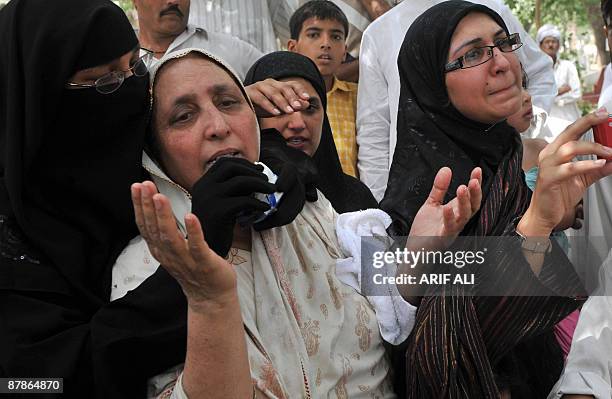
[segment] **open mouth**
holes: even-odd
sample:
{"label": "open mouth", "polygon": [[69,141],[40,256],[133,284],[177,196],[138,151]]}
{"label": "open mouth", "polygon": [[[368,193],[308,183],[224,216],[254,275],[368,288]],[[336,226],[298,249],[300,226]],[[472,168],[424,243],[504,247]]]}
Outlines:
{"label": "open mouth", "polygon": [[286,141],[289,145],[296,146],[300,146],[304,144],[308,141],[306,138],[298,136],[294,136],[292,137],[286,140]]}
{"label": "open mouth", "polygon": [[319,60],[327,61],[331,61],[332,60],[331,56],[328,55],[328,54],[324,54],[317,57]]}
{"label": "open mouth", "polygon": [[204,172],[205,174],[215,163],[221,159],[226,158],[243,158],[242,154],[240,152],[236,151],[225,153],[217,156],[213,156],[205,165]]}

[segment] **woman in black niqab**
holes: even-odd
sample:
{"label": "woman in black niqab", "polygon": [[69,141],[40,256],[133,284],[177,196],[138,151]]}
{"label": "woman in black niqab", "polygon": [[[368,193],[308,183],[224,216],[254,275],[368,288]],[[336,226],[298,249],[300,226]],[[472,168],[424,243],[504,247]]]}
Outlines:
{"label": "woman in black niqab", "polygon": [[[128,76],[119,89],[110,94],[100,94],[93,88],[69,90],[64,86],[77,71],[109,63],[138,48],[138,40],[123,11],[108,0],[12,0],[0,12],[0,242],[0,370],[8,376],[64,377],[64,397],[131,397],[145,395],[146,378],[178,362],[184,351],[184,298],[174,281],[159,273],[133,295],[109,305],[112,266],[121,251],[137,233],[130,198],[130,184],[142,180],[141,156],[149,110],[148,77]],[[164,319],[164,306],[176,305],[169,319]],[[151,346],[165,346],[152,361]],[[163,357],[176,350],[177,354],[166,366]]]}
{"label": "woman in black niqab", "polygon": [[[452,104],[447,91],[445,71],[452,37],[462,19],[471,13],[482,13],[489,17],[509,35],[508,29],[499,15],[487,7],[463,1],[451,0],[432,7],[415,20],[408,31],[398,57],[401,88],[398,116],[398,138],[387,189],[380,207],[392,216],[394,234],[408,235],[417,212],[427,198],[435,176],[440,168],[448,165],[454,174],[444,202],[454,198],[458,186],[469,179],[472,168],[482,168],[482,200],[479,212],[472,217],[460,234],[466,236],[508,236],[507,247],[488,248],[490,253],[499,253],[477,277],[494,276],[487,283],[488,292],[524,292],[525,287],[536,287],[544,292],[579,292],[579,280],[558,247],[553,247],[553,255],[546,256],[542,270],[555,270],[544,285],[536,276],[525,259],[505,255],[506,249],[521,251],[516,231],[516,225],[530,205],[530,193],[526,186],[521,168],[522,151],[519,134],[504,121],[486,125],[466,117]],[[466,286],[446,286],[434,295],[422,297],[414,329],[408,341],[406,356],[406,397],[411,398],[499,398],[502,391],[510,391],[513,397],[545,397],[562,369],[561,352],[551,336],[553,326],[580,304],[572,298],[557,296],[477,296]],[[548,367],[535,367],[530,355],[541,356],[538,360]],[[526,347],[539,349],[530,352]]]}
{"label": "woman in black niqab", "polygon": [[[372,208],[378,208],[378,204],[368,188],[359,180],[343,172],[338,155],[326,110],[327,99],[324,82],[315,64],[309,58],[297,53],[285,51],[280,51],[268,54],[259,59],[248,71],[245,81],[245,85],[250,85],[269,78],[278,80],[288,78],[302,78],[311,83],[321,100],[324,114],[320,144],[312,158],[316,167],[318,175],[316,186],[327,198],[338,213],[348,212]],[[265,151],[265,141],[262,140],[262,151]],[[262,132],[262,139],[265,134],[270,132]]]}

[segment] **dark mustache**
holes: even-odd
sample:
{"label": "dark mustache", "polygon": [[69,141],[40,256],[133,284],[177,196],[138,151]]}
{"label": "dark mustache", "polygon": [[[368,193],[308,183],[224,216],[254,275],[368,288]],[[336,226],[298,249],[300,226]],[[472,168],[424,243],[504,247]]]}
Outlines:
{"label": "dark mustache", "polygon": [[163,16],[175,12],[173,13],[177,13],[180,17],[183,17],[183,14],[179,8],[177,4],[170,5],[170,6],[164,10],[160,12],[160,16]]}

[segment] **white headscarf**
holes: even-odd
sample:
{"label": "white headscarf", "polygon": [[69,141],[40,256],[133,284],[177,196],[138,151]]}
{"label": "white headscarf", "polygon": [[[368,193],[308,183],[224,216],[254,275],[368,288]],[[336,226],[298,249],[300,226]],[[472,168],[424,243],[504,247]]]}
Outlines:
{"label": "white headscarf", "polygon": [[542,44],[540,43],[547,37],[552,37],[559,41],[560,41],[561,37],[561,33],[559,29],[554,25],[550,24],[546,24],[542,26],[541,26],[537,33],[536,39],[538,44]]}
{"label": "white headscarf", "polygon": [[[255,112],[254,106],[246,91],[245,87],[242,82],[239,76],[229,64],[221,58],[200,48],[187,48],[183,49],[177,50],[163,56],[150,70],[150,76],[151,110],[154,102],[154,88],[158,74],[164,65],[173,60],[185,57],[192,53],[197,53],[213,62],[226,71],[234,81],[241,91],[250,108]],[[258,119],[255,118],[258,142],[257,140],[258,155],[257,156],[259,159],[260,136],[259,131],[260,131]]]}

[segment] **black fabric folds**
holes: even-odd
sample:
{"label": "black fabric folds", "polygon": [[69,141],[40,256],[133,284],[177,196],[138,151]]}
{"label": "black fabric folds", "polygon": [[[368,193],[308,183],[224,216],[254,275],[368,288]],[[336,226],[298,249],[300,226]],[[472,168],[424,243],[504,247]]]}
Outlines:
{"label": "black fabric folds", "polygon": [[[458,185],[467,184],[472,168],[481,166],[483,173],[483,201],[485,201],[493,178],[501,161],[521,145],[518,133],[503,120],[492,126],[476,122],[465,117],[451,104],[446,90],[444,67],[447,62],[450,40],[460,20],[470,12],[480,12],[488,15],[508,33],[508,29],[499,15],[485,6],[464,1],[452,0],[431,8],[416,19],[407,32],[398,57],[398,65],[401,84],[397,126],[397,141],[387,187],[381,206],[393,219],[393,234],[408,235],[414,217],[430,192],[434,177],[440,168],[447,166],[451,168],[453,176],[446,200],[454,198]],[[476,227],[471,223],[466,226],[465,234]]]}
{"label": "black fabric folds", "polygon": [[379,207],[370,191],[364,184],[357,179],[343,172],[333,138],[331,127],[326,113],[327,99],[324,81],[314,63],[308,58],[297,53],[285,51],[280,51],[268,54],[259,59],[249,70],[245,79],[245,85],[249,85],[268,78],[280,80],[286,78],[302,78],[310,82],[320,98],[325,111],[321,139],[319,146],[313,157],[319,176],[317,185],[319,189],[331,203],[335,210],[340,213]]}
{"label": "black fabric folds", "polygon": [[0,225],[0,374],[7,376],[64,377],[64,397],[144,397],[146,378],[180,362],[185,357],[185,299],[177,283],[161,269],[135,292],[109,305],[112,266],[123,248],[137,235],[130,196],[130,184],[143,179],[141,157],[149,108],[148,77],[128,77],[117,91],[108,95],[99,94],[95,89],[68,90],[63,86],[77,70],[110,62],[136,48],[138,41],[123,11],[109,0],[12,0],[0,12]]}
{"label": "black fabric folds", "polygon": [[[0,64],[0,108],[1,118],[0,189],[10,201],[0,204],[2,213],[14,216],[28,240],[50,260],[74,286],[91,299],[107,297],[110,290],[109,269],[118,253],[137,232],[130,200],[129,185],[143,177],[140,162],[148,109],[148,78],[128,78],[120,89],[109,95],[101,95],[93,89],[67,90],[63,86],[74,73],[81,54],[99,46],[97,42],[85,42],[84,38],[102,38],[106,31],[124,32],[124,36],[113,38],[116,44],[114,48],[102,45],[106,52],[102,62],[109,62],[136,48],[138,41],[122,10],[105,0],[83,2],[64,0],[58,2],[19,0],[6,5],[0,15],[0,47],[3,53]],[[103,32],[92,33],[93,28]]]}

